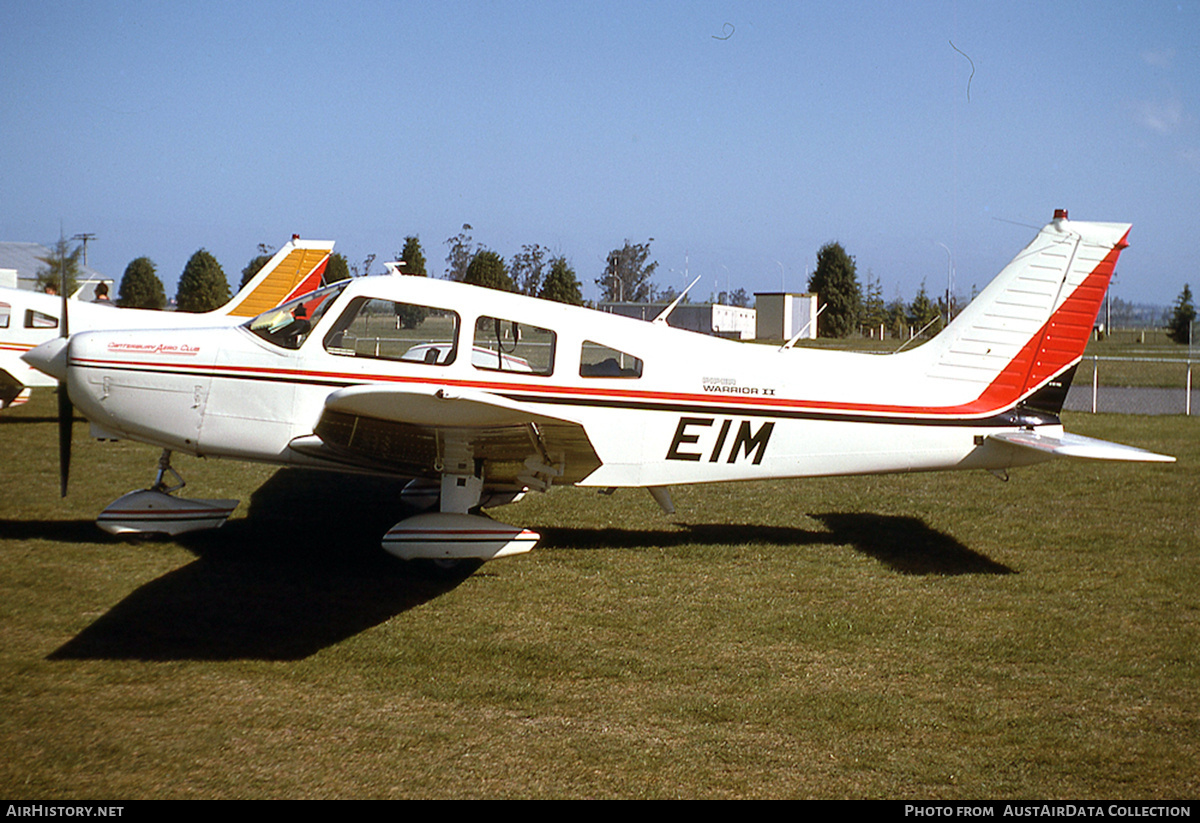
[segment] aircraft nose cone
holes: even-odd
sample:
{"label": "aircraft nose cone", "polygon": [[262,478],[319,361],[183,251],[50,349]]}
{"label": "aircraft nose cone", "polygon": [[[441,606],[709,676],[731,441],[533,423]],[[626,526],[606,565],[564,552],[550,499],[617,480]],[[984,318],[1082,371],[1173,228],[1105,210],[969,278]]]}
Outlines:
{"label": "aircraft nose cone", "polygon": [[21,359],[33,367],[57,379],[62,380],[66,378],[67,370],[67,359],[68,339],[59,337],[41,344],[21,355]]}

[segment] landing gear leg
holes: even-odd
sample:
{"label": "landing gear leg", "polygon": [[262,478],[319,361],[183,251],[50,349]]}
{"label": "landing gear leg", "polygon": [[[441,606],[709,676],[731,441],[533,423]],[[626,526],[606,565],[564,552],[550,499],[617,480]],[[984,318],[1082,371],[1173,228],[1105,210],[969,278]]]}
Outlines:
{"label": "landing gear leg", "polygon": [[444,513],[458,513],[465,514],[478,507],[480,502],[483,488],[483,478],[473,475],[453,475],[447,474],[442,477],[441,484],[440,511]]}
{"label": "landing gear leg", "polygon": [[[170,464],[171,450],[165,448],[159,458],[155,481],[149,490],[170,494],[182,489],[186,484],[182,477]],[[176,482],[172,485],[168,485],[164,480],[168,473]]]}

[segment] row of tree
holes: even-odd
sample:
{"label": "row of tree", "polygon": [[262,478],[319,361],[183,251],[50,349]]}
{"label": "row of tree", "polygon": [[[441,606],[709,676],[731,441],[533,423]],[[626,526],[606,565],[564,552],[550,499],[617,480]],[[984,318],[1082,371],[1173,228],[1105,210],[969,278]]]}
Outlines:
{"label": "row of tree", "polygon": [[[858,280],[855,261],[838,242],[830,242],[818,250],[816,267],[808,281],[808,291],[817,293],[825,306],[818,328],[822,337],[842,337],[883,328],[898,338],[926,330],[947,314],[946,301],[929,297],[924,282],[911,304],[898,298],[885,303],[880,280],[868,273],[865,294]],[[575,305],[583,304],[580,282],[567,258],[537,244],[527,244],[506,263],[499,254],[473,241],[470,224],[464,224],[459,234],[447,240],[446,277],[453,280]],[[658,297],[674,299],[674,290],[657,293],[651,278],[659,265],[649,257],[652,238],[645,243],[626,242],[609,253],[603,275],[595,280],[604,301],[648,302]],[[212,254],[202,248],[190,257],[180,277],[175,302],[180,311],[203,312],[218,308],[232,297],[224,271]],[[166,307],[165,291],[152,260],[141,256],[128,264],[120,283],[117,301],[119,306],[158,309]],[[59,288],[65,275],[68,293],[75,291],[79,273],[82,245],[71,249],[66,240],[59,240],[52,255],[39,259],[45,264],[37,274],[38,286]],[[1168,324],[1169,337],[1179,343],[1188,344],[1197,315],[1189,285],[1184,285]],[[397,256],[402,274],[428,277],[424,252],[417,235],[409,235]],[[369,255],[361,265],[349,265],[343,255],[335,252],[326,266],[326,283],[369,274],[375,255]],[[244,287],[273,256],[273,248],[260,244],[257,255],[243,268],[239,288]],[[743,289],[725,297],[737,306],[750,303]]]}
{"label": "row of tree", "polygon": [[[221,306],[230,299],[229,287],[220,265],[206,249],[200,249],[190,258],[181,275],[176,299],[177,307],[185,311],[206,311]],[[163,309],[167,302],[164,287],[156,272],[156,265],[148,257],[139,257],[128,264],[122,277],[116,303],[123,307]],[[82,245],[69,250],[66,239],[60,239],[51,255],[37,258],[44,264],[35,275],[38,290],[59,290],[65,284],[68,295],[78,288]]]}
{"label": "row of tree", "polygon": [[[582,286],[572,265],[564,255],[554,254],[539,244],[526,244],[507,263],[499,254],[473,240],[470,224],[464,224],[461,232],[445,242],[449,248],[445,277],[453,280],[576,305],[583,305]],[[650,259],[650,240],[644,244],[627,241],[609,254],[603,275],[596,280],[605,301],[647,302],[656,298],[674,299],[675,291],[657,292],[651,279],[659,264]],[[222,267],[208,250],[200,249],[189,259],[180,277],[175,302],[179,310],[196,312],[209,311],[230,300],[230,289]],[[117,302],[120,306],[157,309],[165,308],[167,299],[155,265],[148,257],[139,257],[128,265],[120,283]],[[63,239],[53,255],[42,260],[47,266],[38,273],[39,287],[51,285],[57,290],[65,267],[69,292],[76,290],[82,246],[71,249]],[[350,277],[369,275],[376,256],[370,254],[359,264],[349,264],[343,255],[334,252],[326,266],[325,281],[329,283]],[[396,256],[403,275],[428,276],[424,252],[417,236],[407,236],[404,247]],[[257,253],[242,270],[239,289],[245,286],[271,258],[275,249],[260,243]],[[740,305],[749,305],[749,296],[741,289],[725,297]]]}
{"label": "row of tree", "polygon": [[[573,305],[583,305],[581,286],[574,269],[564,255],[551,255],[548,249],[537,244],[525,244],[507,264],[500,255],[484,246],[476,244],[471,235],[472,227],[465,223],[460,233],[446,241],[448,248],[446,275],[448,279]],[[409,262],[413,249],[420,252],[416,237],[409,237],[400,258],[403,263],[402,272],[412,273]],[[424,259],[422,255],[420,274],[424,275]]]}

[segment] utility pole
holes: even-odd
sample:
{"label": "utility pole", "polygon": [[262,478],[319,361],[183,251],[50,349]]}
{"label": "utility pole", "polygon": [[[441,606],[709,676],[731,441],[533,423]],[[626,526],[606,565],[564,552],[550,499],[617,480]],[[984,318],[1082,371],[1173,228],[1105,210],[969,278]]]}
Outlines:
{"label": "utility pole", "polygon": [[951,306],[953,283],[953,263],[952,254],[948,246],[942,242],[934,241],[946,251],[948,257],[947,280],[946,299],[945,303],[946,311],[946,325],[949,325],[952,318],[952,311]]}
{"label": "utility pole", "polygon": [[83,245],[83,263],[85,267],[88,265],[87,249],[89,240],[95,239],[96,235],[93,233],[78,233],[71,238],[74,240],[81,241]]}

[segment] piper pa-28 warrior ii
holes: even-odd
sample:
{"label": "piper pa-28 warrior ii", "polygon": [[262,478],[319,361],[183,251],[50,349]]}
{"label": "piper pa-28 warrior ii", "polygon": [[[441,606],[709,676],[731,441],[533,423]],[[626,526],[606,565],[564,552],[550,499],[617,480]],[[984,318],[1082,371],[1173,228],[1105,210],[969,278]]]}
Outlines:
{"label": "piper pa-28 warrior ii", "polygon": [[540,536],[480,515],[480,509],[563,483],[602,488],[646,487],[670,514],[670,487],[678,484],[957,469],[1007,470],[1057,457],[1170,462],[1174,458],[1065,433],[1058,415],[1130,227],[1124,224],[1073,222],[1061,211],[944,331],[914,351],[885,355],[742,344],[603,313],[447,281],[401,276],[360,278],[324,288],[232,328],[89,332],[41,346],[27,356],[30,362],[68,384],[70,398],[100,436],[130,438],[163,448],[156,487],[121,498],[99,517],[109,531],[177,531],[221,524],[236,502],[176,498],[163,480],[172,452],[413,478],[402,497],[437,509],[401,520],[382,539],[394,555],[462,568],[531,549]]}
{"label": "piper pa-28 warrior ii", "polygon": [[[90,303],[71,299],[66,301],[71,331],[130,328],[154,328],[169,324],[181,327],[208,327],[225,324],[235,326],[271,307],[319,288],[334,243],[327,241],[307,241],[293,236],[228,303],[210,312],[194,314],[183,312],[166,317],[160,312],[129,308],[118,310],[114,304]],[[59,336],[64,301],[61,297],[20,289],[0,288],[0,409],[21,403],[28,397],[30,387],[55,386],[55,381],[24,362],[20,357],[35,346]]]}

